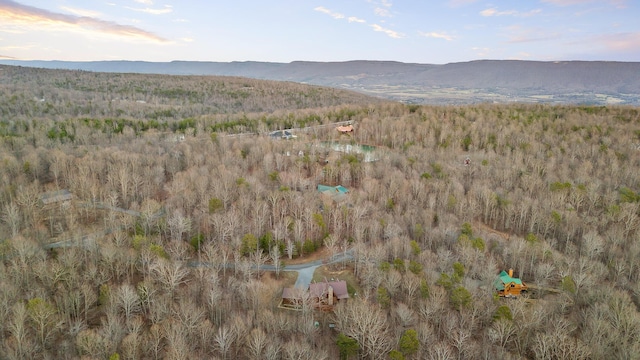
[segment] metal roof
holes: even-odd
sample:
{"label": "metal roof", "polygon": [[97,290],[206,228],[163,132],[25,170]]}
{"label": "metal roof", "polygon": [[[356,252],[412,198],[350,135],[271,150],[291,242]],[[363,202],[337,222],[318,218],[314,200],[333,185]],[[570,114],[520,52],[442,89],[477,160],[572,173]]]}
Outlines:
{"label": "metal roof", "polygon": [[498,276],[495,281],[494,284],[496,290],[504,290],[504,286],[505,284],[514,283],[519,285],[523,284],[521,280],[518,278],[511,277],[507,272],[503,270]]}
{"label": "metal roof", "polygon": [[327,295],[329,291],[329,287],[331,287],[335,296],[339,299],[344,299],[349,298],[346,281],[342,280],[336,281],[326,281],[318,283],[313,283],[309,285],[309,291],[312,296],[317,297],[323,297]]}
{"label": "metal roof", "polygon": [[64,189],[63,190],[53,191],[45,193],[40,194],[40,199],[42,203],[46,205],[49,204],[58,202],[71,200],[73,197],[72,193],[68,190]]}

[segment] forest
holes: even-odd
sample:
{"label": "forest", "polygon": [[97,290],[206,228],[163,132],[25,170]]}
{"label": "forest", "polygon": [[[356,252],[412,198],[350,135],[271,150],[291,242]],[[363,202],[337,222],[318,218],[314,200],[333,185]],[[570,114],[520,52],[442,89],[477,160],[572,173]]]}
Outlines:
{"label": "forest", "polygon": [[[636,359],[640,353],[640,222],[640,111],[637,107],[524,104],[479,104],[463,106],[410,105],[325,87],[233,77],[113,74],[0,66],[0,359]],[[284,289],[296,283],[296,265],[320,261],[312,281],[345,279],[350,297],[324,312],[304,301],[297,311],[280,307]],[[510,269],[531,288],[518,298],[498,297],[493,284],[499,272]],[[349,191],[338,199],[319,192],[318,185],[345,187]],[[269,132],[288,128],[297,137],[286,140],[269,137]],[[336,132],[336,124],[352,123],[354,132]],[[375,156],[347,150],[367,147]]]}

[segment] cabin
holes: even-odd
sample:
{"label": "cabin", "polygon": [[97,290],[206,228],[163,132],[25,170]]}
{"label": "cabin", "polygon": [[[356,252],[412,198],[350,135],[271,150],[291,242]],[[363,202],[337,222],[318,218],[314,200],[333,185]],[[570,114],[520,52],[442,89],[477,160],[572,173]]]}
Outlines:
{"label": "cabin", "polygon": [[282,298],[279,307],[285,309],[298,310],[302,309],[305,301],[308,297],[308,293],[304,289],[300,288],[283,288]]}
{"label": "cabin", "polygon": [[317,187],[317,191],[323,195],[336,202],[340,202],[346,199],[347,195],[350,191],[348,189],[340,185],[336,186],[331,186],[319,184]]}
{"label": "cabin", "polygon": [[310,300],[314,303],[316,307],[322,309],[327,306],[331,308],[340,301],[343,301],[349,298],[346,281],[337,280],[327,281],[325,278],[325,281],[318,283],[311,283],[309,286]]}
{"label": "cabin", "polygon": [[344,126],[339,126],[335,129],[342,134],[348,134],[353,132],[354,130],[354,129],[353,125],[348,125]]}
{"label": "cabin", "polygon": [[271,138],[276,140],[281,139],[288,140],[297,138],[297,136],[293,134],[290,130],[275,130],[277,131],[270,132],[269,135]]}
{"label": "cabin", "polygon": [[45,206],[55,204],[68,204],[72,200],[73,196],[69,190],[64,189],[55,191],[47,192],[40,194],[40,200],[41,204]]}
{"label": "cabin", "polygon": [[282,299],[279,306],[281,308],[295,310],[302,310],[304,305],[307,304],[315,309],[323,311],[332,311],[334,306],[341,301],[346,301],[349,297],[347,285],[346,281],[342,280],[334,280],[328,281],[327,280],[317,283],[311,283],[308,289],[304,290],[300,288],[283,288]]}
{"label": "cabin", "polygon": [[521,279],[513,277],[513,269],[509,269],[509,271],[507,272],[503,270],[498,276],[494,282],[494,286],[499,296],[504,297],[515,297],[519,296],[523,292],[527,292],[528,286]]}

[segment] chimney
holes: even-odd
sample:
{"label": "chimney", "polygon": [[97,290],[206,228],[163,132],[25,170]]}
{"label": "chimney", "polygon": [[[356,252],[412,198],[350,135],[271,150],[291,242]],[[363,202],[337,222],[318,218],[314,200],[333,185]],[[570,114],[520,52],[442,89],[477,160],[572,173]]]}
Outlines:
{"label": "chimney", "polygon": [[513,277],[513,269],[509,269],[508,273],[509,277]]}
{"label": "chimney", "polygon": [[334,290],[332,286],[329,286],[328,289],[328,305],[333,305]]}

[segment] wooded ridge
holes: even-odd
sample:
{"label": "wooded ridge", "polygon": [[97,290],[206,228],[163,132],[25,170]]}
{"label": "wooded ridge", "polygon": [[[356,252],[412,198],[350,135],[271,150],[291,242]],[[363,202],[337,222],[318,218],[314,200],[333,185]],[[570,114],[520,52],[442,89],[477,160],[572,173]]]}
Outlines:
{"label": "wooded ridge", "polygon": [[204,62],[182,61],[165,62],[111,61],[80,62],[0,60],[0,64],[7,64],[48,68],[73,69],[102,72],[147,73],[182,75],[221,75],[306,83],[354,90],[390,99],[414,103],[439,104],[463,104],[483,102],[531,102],[593,104],[629,104],[640,105],[640,62],[574,61],[556,61],[552,62],[507,60],[482,60],[439,65],[406,63],[387,61],[309,62],[299,61],[288,63],[244,62]]}

